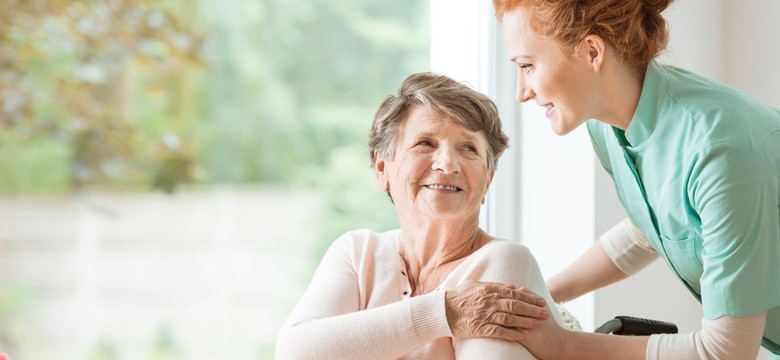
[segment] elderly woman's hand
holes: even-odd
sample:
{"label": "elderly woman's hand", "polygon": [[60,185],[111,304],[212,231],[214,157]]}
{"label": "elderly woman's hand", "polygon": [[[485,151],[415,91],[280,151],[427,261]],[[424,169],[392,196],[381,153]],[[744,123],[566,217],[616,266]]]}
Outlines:
{"label": "elderly woman's hand", "polygon": [[539,327],[542,321],[548,319],[551,315],[544,309],[545,303],[544,299],[525,288],[516,288],[512,285],[469,281],[452,290],[448,290],[445,296],[446,316],[452,332],[455,337],[490,337],[516,341],[524,338],[523,329],[534,329]]}

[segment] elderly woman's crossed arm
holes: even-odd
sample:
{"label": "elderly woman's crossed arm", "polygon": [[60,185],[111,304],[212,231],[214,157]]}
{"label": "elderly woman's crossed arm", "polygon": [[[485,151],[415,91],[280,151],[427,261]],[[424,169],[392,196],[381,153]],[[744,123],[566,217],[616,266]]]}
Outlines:
{"label": "elderly woman's crossed arm", "polygon": [[409,298],[366,309],[375,304],[361,304],[370,289],[359,289],[359,283],[360,253],[366,254],[367,248],[356,245],[354,232],[343,235],[331,246],[316,271],[309,287],[279,333],[276,350],[277,359],[398,359],[434,341],[453,341],[454,357],[489,359],[535,359],[516,340],[523,336],[522,328],[536,328],[540,319],[547,319],[552,312],[558,320],[557,310],[544,310],[543,305],[552,302],[525,290],[526,287],[538,294],[548,294],[536,262],[525,247],[505,240],[495,240],[481,252],[474,255],[460,275],[484,282],[465,281],[456,287]]}

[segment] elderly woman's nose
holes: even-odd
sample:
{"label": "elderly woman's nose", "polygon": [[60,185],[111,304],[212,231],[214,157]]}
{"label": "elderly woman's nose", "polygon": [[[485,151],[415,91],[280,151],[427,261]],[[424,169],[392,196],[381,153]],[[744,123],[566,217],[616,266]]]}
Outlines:
{"label": "elderly woman's nose", "polygon": [[460,164],[458,160],[457,153],[456,149],[451,149],[447,147],[442,146],[434,152],[433,157],[432,170],[442,171],[447,174],[458,172],[460,171]]}

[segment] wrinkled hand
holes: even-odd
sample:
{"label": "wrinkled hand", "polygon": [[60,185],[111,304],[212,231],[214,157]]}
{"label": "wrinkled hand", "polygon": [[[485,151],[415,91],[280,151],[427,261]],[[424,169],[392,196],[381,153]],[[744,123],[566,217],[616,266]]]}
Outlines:
{"label": "wrinkled hand", "polygon": [[446,315],[451,331],[455,337],[489,337],[515,341],[524,338],[523,329],[534,329],[539,327],[542,321],[550,317],[549,313],[544,309],[545,303],[544,299],[525,288],[516,288],[512,285],[470,281],[460,285],[456,288],[446,292],[445,297]]}

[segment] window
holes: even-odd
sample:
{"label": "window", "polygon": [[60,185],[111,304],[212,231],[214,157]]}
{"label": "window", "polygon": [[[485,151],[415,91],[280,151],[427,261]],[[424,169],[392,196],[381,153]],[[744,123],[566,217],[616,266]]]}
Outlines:
{"label": "window", "polygon": [[407,0],[397,2],[341,0],[323,2],[263,0],[203,1],[166,0],[153,2],[131,1],[118,2],[26,1],[3,11],[2,52],[16,58],[0,59],[4,71],[0,78],[0,125],[0,318],[0,349],[15,359],[273,359],[276,332],[309,281],[310,276],[329,243],[345,230],[364,227],[380,230],[396,227],[395,213],[386,195],[376,189],[366,149],[366,135],[377,106],[409,73],[429,70],[429,5],[427,1]]}
{"label": "window", "polygon": [[[394,1],[342,0],[323,2],[269,0],[80,2],[35,0],[19,2],[4,12],[0,53],[13,55],[12,62],[0,57],[0,126],[0,307],[0,349],[15,358],[101,359],[271,359],[277,330],[307,284],[326,247],[343,231],[363,227],[380,230],[396,227],[395,212],[385,195],[376,190],[365,147],[367,129],[378,105],[409,73],[430,70],[450,75],[491,96],[499,106],[512,147],[502,157],[481,220],[489,233],[529,245],[547,276],[572,260],[584,245],[561,251],[559,243],[573,237],[592,242],[591,182],[576,181],[593,166],[582,135],[554,139],[538,115],[514,102],[515,72],[507,59],[490,3],[467,0]],[[542,167],[542,161],[552,161],[557,167]]]}

